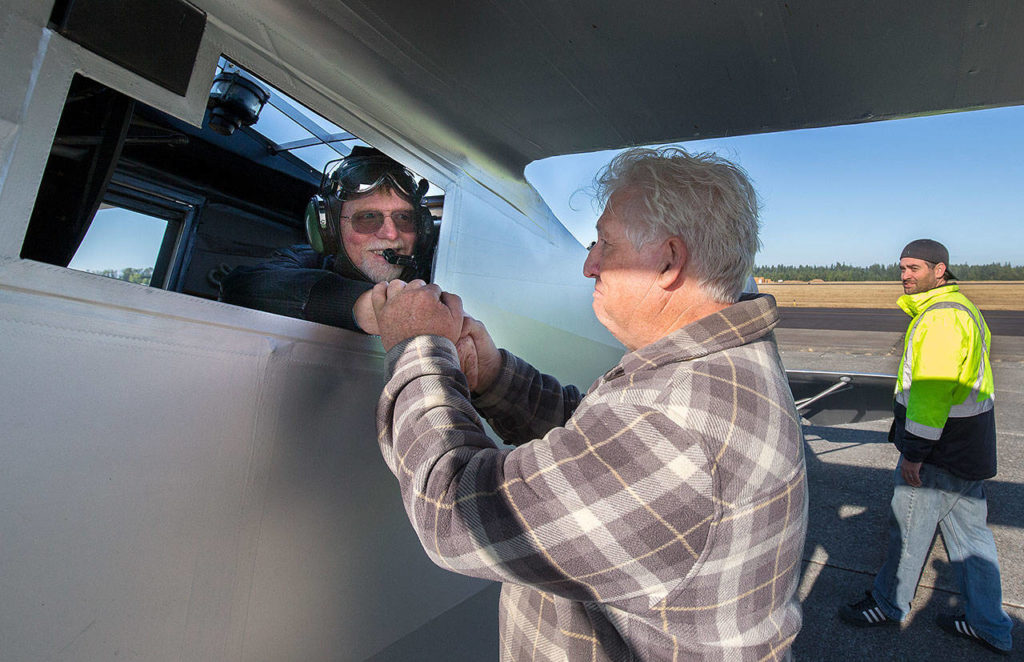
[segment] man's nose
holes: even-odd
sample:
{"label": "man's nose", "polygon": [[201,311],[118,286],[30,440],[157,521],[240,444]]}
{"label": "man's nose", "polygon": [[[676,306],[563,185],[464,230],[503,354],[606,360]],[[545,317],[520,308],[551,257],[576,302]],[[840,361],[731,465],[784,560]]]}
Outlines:
{"label": "man's nose", "polygon": [[384,219],[383,223],[376,234],[379,238],[386,239],[394,239],[398,237],[397,227],[389,214]]}
{"label": "man's nose", "polygon": [[591,248],[583,265],[583,275],[588,278],[597,278],[599,271],[599,261],[597,258],[597,252],[596,248]]}

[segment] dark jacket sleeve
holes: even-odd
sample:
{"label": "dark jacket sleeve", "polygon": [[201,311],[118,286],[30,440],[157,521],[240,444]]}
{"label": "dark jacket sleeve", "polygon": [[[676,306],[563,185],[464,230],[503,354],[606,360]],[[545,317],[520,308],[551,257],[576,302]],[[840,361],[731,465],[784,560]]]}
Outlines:
{"label": "dark jacket sleeve", "polygon": [[939,440],[928,440],[906,430],[906,408],[894,402],[894,419],[889,434],[889,439],[907,460],[913,462],[926,462],[940,467],[965,480],[981,480],[994,477],[997,472],[997,447],[994,409],[969,417],[952,417],[947,420]]}
{"label": "dark jacket sleeve", "polygon": [[355,321],[352,310],[357,298],[372,287],[372,283],[345,278],[328,269],[326,260],[307,246],[294,246],[279,250],[266,262],[253,266],[238,267],[225,276],[221,283],[220,300],[236,305],[353,330],[361,331]]}
{"label": "dark jacket sleeve", "polygon": [[889,432],[889,441],[894,444],[904,457],[911,462],[922,462],[928,458],[936,442],[916,435],[906,430],[906,407],[894,402],[894,419]]}

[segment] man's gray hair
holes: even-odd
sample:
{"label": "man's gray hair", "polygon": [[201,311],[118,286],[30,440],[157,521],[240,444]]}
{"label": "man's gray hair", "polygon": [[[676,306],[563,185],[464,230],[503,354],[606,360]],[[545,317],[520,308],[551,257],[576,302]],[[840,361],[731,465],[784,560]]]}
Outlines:
{"label": "man's gray hair", "polygon": [[627,207],[626,235],[637,250],[650,241],[678,235],[685,243],[701,289],[716,302],[731,303],[737,301],[752,270],[756,253],[760,246],[757,196],[746,172],[740,167],[711,152],[691,154],[679,147],[635,148],[619,153],[594,179],[594,193],[603,206],[614,193],[628,189],[632,196]]}

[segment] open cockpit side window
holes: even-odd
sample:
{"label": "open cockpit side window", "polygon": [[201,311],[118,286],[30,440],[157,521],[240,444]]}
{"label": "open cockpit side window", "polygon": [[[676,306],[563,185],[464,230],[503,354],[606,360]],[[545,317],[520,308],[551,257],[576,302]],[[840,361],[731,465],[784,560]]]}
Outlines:
{"label": "open cockpit side window", "polygon": [[[187,216],[167,218],[104,201],[100,207],[68,267],[130,282],[166,288],[168,283],[169,262]],[[106,268],[110,264],[136,264],[149,266],[127,266],[120,269]]]}
{"label": "open cockpit side window", "polygon": [[[79,74],[71,82],[20,257],[206,298],[224,300],[222,278],[240,268],[253,268],[275,258],[282,249],[309,244],[306,216],[315,195],[322,192],[325,166],[368,147],[357,138],[222,57],[202,127],[196,127]],[[432,238],[436,241],[444,193],[432,185],[421,200],[429,214]],[[418,255],[429,277],[432,244]],[[331,271],[334,260],[324,254],[315,267]],[[301,318],[302,304],[297,310],[269,310]]]}

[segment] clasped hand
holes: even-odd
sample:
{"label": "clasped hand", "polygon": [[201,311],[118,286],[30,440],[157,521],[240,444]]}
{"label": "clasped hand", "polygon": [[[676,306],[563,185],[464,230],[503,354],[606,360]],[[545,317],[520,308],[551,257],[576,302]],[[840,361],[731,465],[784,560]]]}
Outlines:
{"label": "clasped hand", "polygon": [[477,320],[464,314],[461,298],[454,294],[442,291],[439,286],[417,279],[407,283],[400,280],[379,283],[372,289],[371,300],[383,346],[387,350],[404,340],[421,335],[439,335],[447,338],[455,344],[462,370],[472,391],[481,392],[490,386],[497,377],[501,366],[500,354],[483,324]]}
{"label": "clasped hand", "polygon": [[407,283],[399,280],[377,283],[372,290],[371,299],[384,349],[389,351],[393,346],[406,339],[420,335],[437,335],[449,338],[454,344],[460,338],[463,321],[463,311],[461,299],[456,295],[442,291],[436,284],[428,284],[418,278]]}

